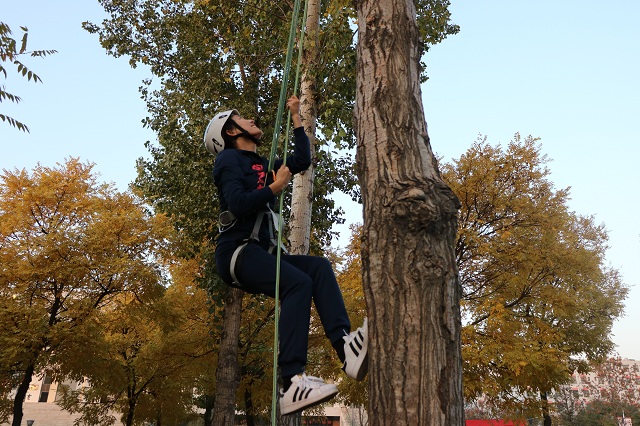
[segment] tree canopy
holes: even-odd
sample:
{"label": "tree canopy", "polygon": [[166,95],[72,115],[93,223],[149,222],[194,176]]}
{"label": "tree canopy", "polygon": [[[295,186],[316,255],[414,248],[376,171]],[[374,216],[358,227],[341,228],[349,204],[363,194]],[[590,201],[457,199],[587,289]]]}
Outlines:
{"label": "tree canopy", "polygon": [[[159,81],[146,80],[142,90],[150,115],[146,124],[158,133],[159,146],[148,143],[153,160],[140,162],[138,184],[161,211],[177,216],[178,224],[199,240],[216,236],[212,218],[217,217],[214,191],[210,179],[212,160],[202,147],[202,135],[208,119],[221,109],[234,107],[251,118],[265,131],[264,140],[270,140],[281,79],[292,3],[280,2],[268,8],[260,1],[231,2],[209,1],[100,1],[110,17],[100,24],[84,23],[88,31],[99,35],[101,43],[108,53],[116,56],[129,55],[130,64],[147,64]],[[314,187],[313,240],[316,251],[330,242],[329,226],[338,220],[340,211],[327,196],[336,189],[358,196],[351,156],[338,153],[335,149],[353,147],[352,111],[355,92],[355,58],[354,27],[355,11],[346,0],[333,0],[322,4],[319,36],[305,38],[320,45],[319,54],[312,66],[316,74],[319,140],[327,146],[318,157],[319,167]],[[447,35],[457,33],[458,27],[449,23],[448,0],[426,0],[418,2],[423,37],[421,41],[424,51]]]}
{"label": "tree canopy", "polygon": [[627,290],[617,270],[606,265],[607,233],[604,225],[595,225],[593,216],[580,216],[568,208],[569,188],[556,190],[549,179],[548,158],[542,154],[538,138],[516,136],[505,148],[488,144],[485,139],[480,139],[460,158],[442,167],[444,177],[461,200],[460,226],[456,243],[456,253],[462,285],[463,343],[466,397],[472,399],[484,393],[493,403],[504,405],[513,402],[520,406],[529,399],[535,404],[538,397],[567,381],[574,369],[585,370],[588,362],[596,363],[605,359],[614,346],[611,337],[611,325],[622,313]]}
{"label": "tree canopy", "polygon": [[[480,139],[459,158],[441,166],[443,176],[459,197],[462,204],[456,251],[462,289],[464,375],[465,395],[469,404],[483,394],[484,411],[503,413],[525,404],[538,411],[540,392],[548,392],[567,382],[575,370],[585,371],[604,360],[613,348],[611,329],[613,321],[621,315],[627,290],[617,271],[605,263],[607,233],[604,225],[595,225],[593,217],[579,215],[568,208],[569,188],[556,190],[549,179],[548,158],[542,154],[540,142],[537,138],[516,136],[505,148],[490,145],[485,138]],[[359,280],[360,254],[349,249],[346,263],[340,275],[341,284]],[[360,232],[356,227],[349,247],[359,246]]]}
{"label": "tree canopy", "polygon": [[[202,147],[202,135],[209,119],[219,110],[234,108],[252,119],[265,131],[264,141],[270,140],[276,119],[275,112],[281,83],[286,44],[293,2],[264,3],[256,0],[223,2],[216,0],[113,1],[100,0],[109,17],[100,23],[83,23],[86,30],[99,36],[101,45],[114,57],[128,56],[131,66],[142,64],[150,67],[155,78],[144,81],[141,93],[147,103],[149,116],[145,124],[158,134],[158,143],[147,143],[152,159],[139,161],[136,185],[158,211],[170,215],[183,235],[187,235],[193,244],[181,254],[185,256],[200,256],[205,266],[203,281],[217,301],[222,301],[226,294],[216,274],[213,259],[213,242],[217,235],[217,196],[211,180],[212,159]],[[319,33],[305,37],[306,43],[314,43],[318,53],[308,62],[306,72],[313,77],[318,123],[317,141],[323,146],[316,155],[311,238],[311,252],[318,253],[331,242],[331,224],[341,221],[342,211],[328,195],[335,190],[341,190],[355,198],[359,197],[352,155],[343,149],[354,147],[352,116],[355,92],[355,10],[350,2],[343,0],[321,2]],[[427,0],[419,2],[423,52],[447,35],[456,33],[459,28],[449,23],[448,0]],[[244,375],[243,389],[254,389],[255,377],[262,379],[263,366],[254,364],[257,347],[263,352],[269,348],[262,342],[269,341],[253,332],[265,328],[256,321],[242,327],[240,355],[246,367],[243,373],[257,372],[258,376]],[[253,404],[258,408],[260,399],[257,393]],[[244,335],[257,339],[253,342],[246,341]],[[265,154],[268,147],[262,146],[258,150]],[[257,310],[256,319],[264,313]]]}
{"label": "tree canopy", "polygon": [[13,410],[15,424],[20,424],[23,400],[33,375],[46,369],[57,380],[71,373],[73,364],[89,358],[81,356],[95,337],[95,330],[91,327],[98,312],[120,297],[145,301],[164,291],[165,272],[156,262],[158,253],[166,243],[172,228],[164,215],[149,215],[138,198],[129,193],[119,193],[110,185],[97,183],[90,164],[84,164],[76,159],[71,159],[55,168],[37,166],[31,175],[25,170],[5,171],[0,177],[0,322],[4,325],[0,330],[0,377],[2,402],[0,414],[4,420],[12,410],[7,399],[10,390],[17,389]]}
{"label": "tree canopy", "polygon": [[122,424],[129,426],[143,422],[176,424],[198,417],[193,400],[213,386],[208,379],[210,366],[216,360],[215,345],[217,334],[209,330],[210,313],[206,292],[195,282],[200,270],[196,260],[186,261],[175,259],[170,268],[172,281],[162,295],[143,303],[135,297],[120,296],[95,317],[95,334],[91,362],[84,362],[74,368],[75,378],[89,377],[90,387],[63,386],[60,404],[66,410],[83,414],[77,421],[95,425],[107,425],[115,423],[114,413],[121,413]]}
{"label": "tree canopy", "polygon": [[[264,141],[270,140],[275,120],[274,112],[279,93],[291,7],[289,3],[280,3],[266,10],[264,3],[253,1],[239,3],[219,2],[164,2],[160,7],[156,1],[130,2],[117,2],[102,1],[103,5],[112,17],[100,26],[84,24],[89,31],[99,33],[102,45],[114,56],[129,55],[131,64],[146,63],[159,79],[159,84],[147,80],[142,93],[147,102],[150,114],[147,124],[158,134],[159,146],[148,144],[153,160],[140,162],[138,184],[159,210],[175,216],[179,226],[197,241],[214,238],[217,231],[214,221],[217,216],[216,194],[211,181],[212,158],[203,150],[202,137],[207,121],[220,109],[233,107],[250,117],[265,131]],[[327,243],[328,230],[336,214],[332,201],[325,195],[344,179],[337,168],[349,167],[351,163],[326,161],[327,186],[317,185],[315,223],[325,223],[318,230],[316,241]],[[336,96],[332,102],[335,119],[332,130],[341,122],[349,122],[349,106]],[[339,16],[335,24],[348,29],[348,14],[337,9]],[[326,79],[326,85],[340,84],[341,78]],[[342,39],[334,28],[332,42]],[[354,186],[353,178],[348,186]]]}

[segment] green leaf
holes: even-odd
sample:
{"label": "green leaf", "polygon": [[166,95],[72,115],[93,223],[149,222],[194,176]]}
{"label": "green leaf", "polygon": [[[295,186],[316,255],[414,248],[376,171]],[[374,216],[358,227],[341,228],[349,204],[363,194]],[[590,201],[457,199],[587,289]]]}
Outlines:
{"label": "green leaf", "polygon": [[19,130],[24,131],[28,133],[30,133],[29,128],[24,124],[10,117],[3,114],[0,114],[0,118],[3,122],[7,122],[10,125],[17,128]]}
{"label": "green leaf", "polygon": [[[35,82],[42,81],[39,76],[27,68],[22,62],[17,59],[20,55],[27,53],[28,31],[27,27],[21,26],[20,28],[24,33],[21,40],[20,50],[16,51],[17,41],[10,37],[11,29],[7,24],[0,22],[0,62],[4,63],[9,61],[15,65],[18,74],[26,77],[28,81],[32,80]],[[28,127],[22,123],[2,114],[2,121],[23,131],[29,132]],[[15,103],[19,103],[22,99],[5,91],[5,85],[0,92],[0,101],[7,99]],[[39,50],[31,52],[30,56],[35,57],[44,56],[56,53],[56,50]],[[0,63],[0,70],[6,79],[8,76],[8,72],[5,66]]]}

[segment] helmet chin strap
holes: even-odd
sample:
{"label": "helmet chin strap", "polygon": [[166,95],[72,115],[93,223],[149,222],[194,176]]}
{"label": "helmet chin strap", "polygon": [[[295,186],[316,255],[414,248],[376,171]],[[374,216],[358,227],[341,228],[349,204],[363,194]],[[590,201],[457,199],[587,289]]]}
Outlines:
{"label": "helmet chin strap", "polygon": [[241,134],[235,136],[236,138],[242,136],[250,140],[256,144],[257,146],[261,145],[261,140],[258,138],[252,135],[246,130],[239,125],[232,119],[232,125],[242,132],[241,133]]}

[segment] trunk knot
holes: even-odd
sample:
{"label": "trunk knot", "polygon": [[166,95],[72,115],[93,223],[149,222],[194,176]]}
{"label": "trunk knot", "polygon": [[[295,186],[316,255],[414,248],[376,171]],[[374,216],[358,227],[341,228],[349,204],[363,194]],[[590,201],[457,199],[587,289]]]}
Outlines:
{"label": "trunk knot", "polygon": [[419,188],[413,187],[406,191],[398,197],[399,202],[400,201],[409,199],[420,200],[418,201],[423,201],[427,199],[427,195],[426,194],[423,190]]}

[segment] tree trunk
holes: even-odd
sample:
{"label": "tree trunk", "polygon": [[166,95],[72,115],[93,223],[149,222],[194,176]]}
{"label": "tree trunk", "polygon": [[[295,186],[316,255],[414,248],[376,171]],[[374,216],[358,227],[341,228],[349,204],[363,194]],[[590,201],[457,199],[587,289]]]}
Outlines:
{"label": "tree trunk", "polygon": [[246,426],[255,426],[254,414],[254,409],[252,397],[252,394],[248,388],[245,390],[244,397],[245,409],[246,413],[245,416],[245,420]]}
{"label": "tree trunk", "polygon": [[542,405],[543,421],[543,426],[552,426],[552,419],[550,413],[549,407],[548,396],[546,392],[542,392],[540,393]]}
{"label": "tree trunk", "polygon": [[208,395],[205,395],[204,400],[204,410],[205,408],[204,415],[204,426],[213,426],[212,419],[213,416],[214,398]]}
{"label": "tree trunk", "polygon": [[236,391],[239,384],[240,370],[238,360],[238,349],[243,295],[243,291],[235,288],[229,287],[226,299],[226,304],[224,312],[223,326],[218,357],[218,364],[216,374],[216,389],[215,404],[213,409],[212,424],[218,426],[234,426],[235,412]]}
{"label": "tree trunk", "polygon": [[127,393],[127,411],[126,415],[125,426],[133,426],[135,411],[137,403],[137,397],[135,394],[135,386],[129,386]]}
{"label": "tree trunk", "polygon": [[22,422],[23,416],[23,407],[24,401],[30,385],[34,372],[35,368],[35,364],[32,362],[26,367],[22,381],[18,387],[16,393],[13,406],[13,413],[12,426],[20,426]]}
{"label": "tree trunk", "polygon": [[356,122],[358,175],[362,191],[364,219],[362,247],[363,281],[370,325],[369,336],[369,420],[371,425],[401,425],[464,426],[460,329],[460,287],[454,253],[459,200],[441,179],[430,145],[422,104],[419,80],[419,36],[416,24],[416,12],[413,0],[363,0],[358,2],[357,84],[355,118]]}
{"label": "tree trunk", "polygon": [[[295,176],[293,182],[291,210],[289,225],[289,250],[292,255],[305,255],[309,253],[311,225],[315,154],[315,137],[317,116],[316,93],[316,82],[312,68],[316,62],[319,37],[318,36],[321,5],[320,0],[309,0],[305,25],[305,47],[303,59],[304,67],[300,88],[301,112],[306,133],[310,141],[312,163],[308,170]],[[282,426],[296,426],[301,424],[301,412],[289,415],[281,416],[277,423]]]}
{"label": "tree trunk", "polygon": [[304,54],[304,69],[301,82],[300,94],[301,106],[301,115],[304,121],[305,131],[310,140],[312,164],[308,170],[295,176],[293,182],[291,210],[289,229],[290,253],[295,254],[309,254],[312,206],[315,156],[315,137],[317,117],[316,90],[316,79],[312,70],[317,61],[319,39],[318,35],[321,0],[309,0],[306,18],[305,31],[306,40]]}

